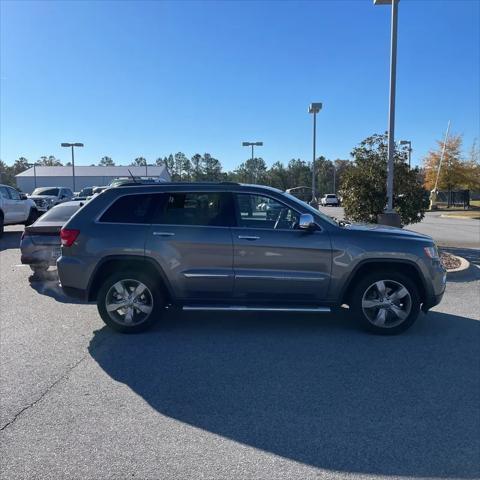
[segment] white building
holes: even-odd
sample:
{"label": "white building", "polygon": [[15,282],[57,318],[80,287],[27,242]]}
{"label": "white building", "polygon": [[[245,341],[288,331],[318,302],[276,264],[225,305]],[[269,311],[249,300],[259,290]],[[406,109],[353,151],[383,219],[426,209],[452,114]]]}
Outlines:
{"label": "white building", "polygon": [[107,185],[114,179],[120,177],[130,177],[129,169],[134,176],[141,177],[152,177],[170,181],[170,175],[164,164],[159,166],[143,166],[139,167],[129,166],[75,166],[75,188],[73,188],[73,172],[71,166],[40,166],[32,167],[16,176],[17,187],[22,191],[26,193],[31,193],[35,188],[42,187],[67,187],[79,192],[83,187],[102,186]]}

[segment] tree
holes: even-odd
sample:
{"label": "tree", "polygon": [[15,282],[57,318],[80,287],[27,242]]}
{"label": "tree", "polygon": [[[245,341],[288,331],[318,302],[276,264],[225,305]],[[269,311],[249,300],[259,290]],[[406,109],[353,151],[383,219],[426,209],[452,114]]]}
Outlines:
{"label": "tree", "polygon": [[103,156],[105,157],[102,157],[99,163],[99,166],[114,166],[115,164],[112,158],[107,156]]}
{"label": "tree", "polygon": [[134,159],[134,160],[131,164],[131,166],[146,166],[147,164],[147,162],[145,158],[143,157],[138,157]]}
{"label": "tree", "polygon": [[16,175],[30,168],[30,165],[28,161],[25,157],[19,157],[14,163],[12,169],[13,167],[13,174]]}
{"label": "tree", "polygon": [[312,175],[311,164],[304,161],[300,159],[291,159],[289,162],[287,167],[290,180],[290,184],[289,188],[301,186],[305,186],[310,187],[312,182]]}
{"label": "tree", "polygon": [[[364,140],[352,151],[353,161],[343,175],[340,191],[343,198],[343,203],[346,217],[355,221],[359,221],[376,223],[378,214],[382,213],[387,203],[386,183],[387,173],[387,136],[376,134]],[[418,169],[409,169],[407,162],[407,155],[405,150],[396,148],[394,154],[395,167],[393,204],[395,209],[400,215],[402,223],[405,225],[421,221],[428,206],[428,197],[420,182]]]}
{"label": "tree", "polygon": [[1,160],[0,161],[0,183],[12,186],[16,186],[15,178],[13,170],[13,167],[6,165],[6,163]]}
{"label": "tree", "polygon": [[193,181],[198,181],[202,180],[202,169],[201,167],[202,157],[200,154],[197,154],[193,155],[190,162],[191,166],[192,178]]}
{"label": "tree", "polygon": [[37,163],[38,165],[43,166],[62,166],[62,165],[61,161],[51,154],[50,156],[41,156]]}
{"label": "tree", "polygon": [[270,168],[267,173],[268,183],[269,185],[282,190],[286,190],[290,188],[289,175],[288,171],[281,162],[277,161]]}
{"label": "tree", "polygon": [[219,160],[213,157],[209,153],[205,153],[201,161],[201,166],[202,178],[207,181],[219,181],[223,179],[222,166]]}
{"label": "tree", "polygon": [[446,140],[444,158],[439,170],[440,161],[443,148],[443,141],[437,141],[437,149],[430,151],[424,159],[425,175],[425,188],[430,191],[434,189],[438,175],[437,189],[450,191],[455,189],[464,188],[466,181],[466,174],[465,163],[462,158],[462,137],[459,135],[452,135]]}
{"label": "tree", "polygon": [[237,181],[244,183],[250,183],[261,184],[266,183],[267,175],[267,167],[265,161],[261,158],[255,158],[249,159],[243,163],[234,171],[234,175],[237,179]]}

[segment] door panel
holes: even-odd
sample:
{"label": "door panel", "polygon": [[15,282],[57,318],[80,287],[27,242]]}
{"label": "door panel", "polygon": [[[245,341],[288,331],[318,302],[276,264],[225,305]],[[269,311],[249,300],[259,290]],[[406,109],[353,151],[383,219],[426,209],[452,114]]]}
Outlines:
{"label": "door panel", "polygon": [[[298,230],[293,231],[233,228],[235,282],[234,293],[235,298],[242,298],[254,301],[278,301],[283,303],[296,302],[317,302],[326,298],[330,279],[331,265],[331,245],[327,232],[305,232]],[[253,240],[244,239],[245,236],[259,237]]]}
{"label": "door panel", "polygon": [[146,255],[153,257],[161,266],[169,280],[177,298],[201,301],[216,299],[227,301],[231,298],[233,291],[233,249],[231,229],[227,224],[233,220],[233,201],[230,194],[218,192],[171,192],[168,199],[155,216],[146,244]]}
{"label": "door panel", "polygon": [[11,198],[9,207],[11,211],[10,220],[13,222],[22,222],[26,220],[25,213],[25,202],[21,200],[19,192],[12,188],[8,188],[8,192]]}
{"label": "door panel", "polygon": [[146,244],[146,255],[152,257],[160,264],[169,280],[176,297],[180,299],[195,299],[202,300],[207,299],[231,297],[233,288],[233,264],[232,239],[230,228],[224,227],[164,225],[152,225]]}
{"label": "door panel", "polygon": [[271,302],[280,303],[318,303],[326,299],[330,280],[331,268],[331,244],[328,232],[321,230],[310,232],[297,229],[299,214],[277,200],[256,195],[239,194],[237,202],[237,219],[239,227],[232,229],[234,248],[234,270],[235,274],[234,297],[250,302],[261,303]]}

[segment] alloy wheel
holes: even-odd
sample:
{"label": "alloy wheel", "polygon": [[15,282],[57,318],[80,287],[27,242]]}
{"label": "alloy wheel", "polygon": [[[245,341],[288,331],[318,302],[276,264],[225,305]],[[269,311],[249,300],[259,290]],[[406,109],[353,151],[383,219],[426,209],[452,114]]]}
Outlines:
{"label": "alloy wheel", "polygon": [[117,282],[111,286],[107,293],[105,300],[105,308],[110,318],[115,322],[123,326],[133,326],[138,325],[146,321],[149,317],[153,309],[153,297],[151,292],[145,284],[135,279],[125,279]]}
{"label": "alloy wheel", "polygon": [[362,311],[370,323],[377,327],[384,328],[392,328],[397,326],[404,322],[408,317],[412,308],[412,298],[407,288],[399,282],[391,280],[379,280],[368,287],[365,292],[362,298]]}

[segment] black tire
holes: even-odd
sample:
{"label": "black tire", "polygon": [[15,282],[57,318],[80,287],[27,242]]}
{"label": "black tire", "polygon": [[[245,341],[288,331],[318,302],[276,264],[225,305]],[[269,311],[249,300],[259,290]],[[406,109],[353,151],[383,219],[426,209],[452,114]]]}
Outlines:
{"label": "black tire", "polygon": [[39,215],[38,210],[34,208],[31,208],[27,220],[25,221],[25,225],[28,226],[32,224],[38,219]]}
{"label": "black tire", "polygon": [[4,231],[4,218],[2,213],[0,213],[0,239],[3,235]]}
{"label": "black tire", "polygon": [[[100,315],[105,324],[114,330],[123,333],[138,333],[147,330],[160,320],[164,311],[166,303],[166,299],[158,283],[158,279],[155,279],[146,274],[136,270],[131,270],[113,274],[104,280],[98,293],[97,300],[97,307]],[[120,309],[110,315],[107,309],[106,305],[112,294],[116,293],[112,290],[115,284],[123,281],[127,283],[127,289],[129,282],[139,282],[148,287],[143,296],[151,300],[152,309],[148,316],[139,323],[134,320],[128,325],[118,320],[122,316],[119,312],[126,310]],[[142,316],[142,312],[136,310],[136,307],[129,307],[133,309],[133,317]],[[145,300],[145,304],[141,303],[142,306],[150,306],[150,302]]]}
{"label": "black tire", "polygon": [[[373,333],[383,335],[395,335],[403,332],[413,325],[419,315],[420,307],[420,300],[419,289],[415,282],[401,273],[390,270],[381,270],[367,275],[360,279],[353,291],[350,302],[350,307],[355,320],[360,322],[361,326],[366,330]],[[380,284],[384,281],[385,291],[386,291],[385,300],[369,299],[368,295],[379,291],[375,284]],[[398,285],[403,286],[406,290],[408,294],[392,302],[388,300],[389,292],[393,293],[395,288],[402,292]],[[379,302],[382,306],[386,305],[386,308],[372,307],[363,308],[362,302],[365,296],[365,302]],[[402,311],[401,316],[405,315],[404,319],[395,314],[400,310]],[[387,318],[382,325],[383,318],[382,314]],[[386,313],[379,312],[384,309]],[[381,293],[377,296],[381,299]]]}

